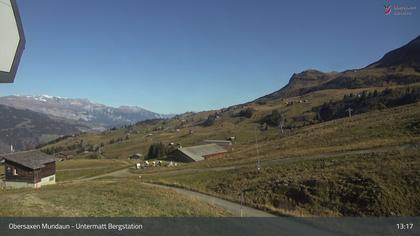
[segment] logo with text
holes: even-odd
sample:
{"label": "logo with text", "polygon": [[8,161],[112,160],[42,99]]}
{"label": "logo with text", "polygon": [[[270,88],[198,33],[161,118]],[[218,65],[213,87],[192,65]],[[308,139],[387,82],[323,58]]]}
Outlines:
{"label": "logo with text", "polygon": [[386,15],[390,15],[392,11],[390,0],[387,0],[385,3],[384,8],[385,6],[385,10],[384,13]]}
{"label": "logo with text", "polygon": [[387,16],[391,15],[398,16],[408,16],[412,15],[415,10],[416,10],[416,6],[407,4],[397,3],[392,4],[391,1],[392,0],[386,0],[384,6],[384,15]]}

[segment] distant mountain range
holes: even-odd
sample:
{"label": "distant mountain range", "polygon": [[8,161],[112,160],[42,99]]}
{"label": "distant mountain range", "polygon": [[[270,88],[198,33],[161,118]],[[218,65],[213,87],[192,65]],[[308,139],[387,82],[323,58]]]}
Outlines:
{"label": "distant mountain range", "polygon": [[139,107],[127,106],[123,106],[116,108],[93,102],[86,99],[73,99],[44,95],[40,96],[10,96],[0,97],[0,104],[20,109],[26,109],[51,116],[79,122],[94,129],[100,129],[131,124],[148,119],[165,118],[171,117],[168,115],[163,115],[149,111]]}
{"label": "distant mountain range", "polygon": [[382,57],[379,61],[375,62],[364,68],[347,70],[342,72],[334,72],[326,73],[315,70],[307,70],[297,74],[293,74],[288,84],[279,90],[257,99],[256,101],[261,101],[298,96],[315,91],[327,89],[338,89],[345,88],[350,89],[354,88],[377,87],[408,84],[420,82],[420,36],[402,47],[389,52]]}
{"label": "distant mountain range", "polygon": [[172,117],[169,115],[163,115],[149,111],[139,107],[123,106],[116,108],[92,102],[86,99],[73,99],[44,95],[40,96],[10,96],[0,97],[0,152],[6,152],[10,150],[10,145],[14,145],[16,150],[30,149],[41,143],[47,142],[60,136],[65,135],[74,134],[83,131],[101,131],[113,127],[117,127],[142,121],[149,119],[166,118]]}

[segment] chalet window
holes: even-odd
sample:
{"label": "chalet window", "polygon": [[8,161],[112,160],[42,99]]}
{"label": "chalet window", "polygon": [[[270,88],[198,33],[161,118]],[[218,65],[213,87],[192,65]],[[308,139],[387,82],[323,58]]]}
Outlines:
{"label": "chalet window", "polygon": [[49,181],[54,181],[54,176],[53,176],[49,178]]}
{"label": "chalet window", "polygon": [[18,175],[17,171],[14,167],[13,169],[13,175],[16,176]]}

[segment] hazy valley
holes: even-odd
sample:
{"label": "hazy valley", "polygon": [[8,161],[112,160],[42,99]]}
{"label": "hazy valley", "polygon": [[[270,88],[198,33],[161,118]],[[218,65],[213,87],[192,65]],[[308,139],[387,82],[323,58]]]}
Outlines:
{"label": "hazy valley", "polygon": [[6,152],[10,150],[10,145],[13,145],[16,150],[23,150],[35,148],[39,144],[45,143],[61,136],[76,134],[82,132],[99,132],[114,127],[119,127],[131,124],[148,119],[167,118],[172,115],[162,115],[137,107],[124,106],[116,108],[92,102],[86,99],[72,99],[43,95],[41,96],[8,96],[0,97],[0,103],[2,126],[0,140],[0,152]]}

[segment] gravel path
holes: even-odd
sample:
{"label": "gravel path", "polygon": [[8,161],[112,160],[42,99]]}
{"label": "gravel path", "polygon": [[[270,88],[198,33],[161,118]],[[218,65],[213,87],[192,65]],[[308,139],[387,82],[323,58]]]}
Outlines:
{"label": "gravel path", "polygon": [[169,186],[157,184],[147,183],[141,183],[145,185],[154,187],[168,190],[172,190],[178,193],[210,204],[215,205],[224,209],[234,214],[234,216],[255,217],[276,217],[276,215],[271,214],[264,211],[259,210],[236,203],[222,199],[208,195],[176,187]]}

